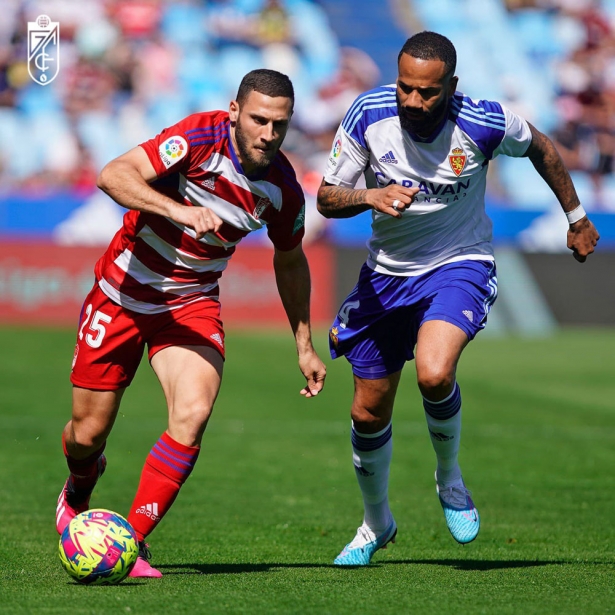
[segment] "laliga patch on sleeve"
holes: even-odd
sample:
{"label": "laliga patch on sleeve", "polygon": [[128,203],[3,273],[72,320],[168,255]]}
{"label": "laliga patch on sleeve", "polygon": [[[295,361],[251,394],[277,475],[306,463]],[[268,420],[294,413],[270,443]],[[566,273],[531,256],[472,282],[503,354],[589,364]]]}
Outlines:
{"label": "laliga patch on sleeve", "polygon": [[340,137],[337,137],[333,145],[331,153],[328,159],[329,163],[335,168],[339,162],[337,162],[342,150],[342,141]]}
{"label": "laliga patch on sleeve", "polygon": [[188,148],[186,140],[183,137],[176,135],[165,140],[159,147],[159,152],[161,160],[167,169],[186,156]]}

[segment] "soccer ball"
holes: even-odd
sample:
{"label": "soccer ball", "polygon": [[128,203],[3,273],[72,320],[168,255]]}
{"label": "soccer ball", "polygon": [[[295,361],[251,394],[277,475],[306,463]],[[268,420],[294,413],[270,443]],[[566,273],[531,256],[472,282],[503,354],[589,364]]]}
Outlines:
{"label": "soccer ball", "polygon": [[59,543],[59,554],[62,565],[69,575],[79,583],[96,585],[117,584],[127,577],[138,557],[138,541],[133,528],[120,514],[104,509],[91,509],[74,517],[61,535]]}

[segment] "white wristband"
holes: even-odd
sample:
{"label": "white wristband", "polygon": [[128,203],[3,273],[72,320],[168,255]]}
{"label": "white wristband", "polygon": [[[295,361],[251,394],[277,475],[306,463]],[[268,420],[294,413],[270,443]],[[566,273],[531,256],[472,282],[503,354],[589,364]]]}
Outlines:
{"label": "white wristband", "polygon": [[573,210],[569,212],[565,212],[569,224],[571,225],[582,219],[582,218],[586,216],[586,213],[582,205],[580,205]]}

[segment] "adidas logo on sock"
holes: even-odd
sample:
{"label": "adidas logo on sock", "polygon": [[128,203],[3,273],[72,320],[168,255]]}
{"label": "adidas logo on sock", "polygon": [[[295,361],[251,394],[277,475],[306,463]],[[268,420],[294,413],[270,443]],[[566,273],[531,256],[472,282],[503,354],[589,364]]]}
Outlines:
{"label": "adidas logo on sock", "polygon": [[389,151],[389,152],[382,156],[379,160],[380,162],[392,164],[398,164],[398,160],[395,157],[392,151]]}
{"label": "adidas logo on sock", "polygon": [[359,474],[366,477],[372,476],[375,474],[372,472],[370,472],[364,468],[365,467],[355,465],[355,471]]}
{"label": "adidas logo on sock", "polygon": [[152,520],[156,520],[160,519],[158,512],[158,506],[157,502],[152,504],[147,504],[138,508],[135,512],[135,514],[143,514],[152,519]]}
{"label": "adidas logo on sock", "polygon": [[445,434],[440,432],[434,432],[430,430],[429,431],[432,438],[438,441],[448,441],[455,438],[453,437],[455,436]]}

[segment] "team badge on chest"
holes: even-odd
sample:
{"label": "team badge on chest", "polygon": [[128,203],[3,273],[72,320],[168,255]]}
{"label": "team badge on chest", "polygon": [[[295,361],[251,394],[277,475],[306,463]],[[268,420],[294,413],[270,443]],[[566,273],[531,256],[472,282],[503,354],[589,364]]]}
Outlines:
{"label": "team badge on chest", "polygon": [[261,197],[257,203],[254,210],[253,214],[255,218],[260,219],[263,213],[267,207],[271,206],[272,202],[266,197]]}
{"label": "team badge on chest", "polygon": [[464,152],[461,148],[457,147],[452,150],[449,156],[449,161],[451,168],[455,174],[458,178],[462,173],[466,165],[467,157]]}

